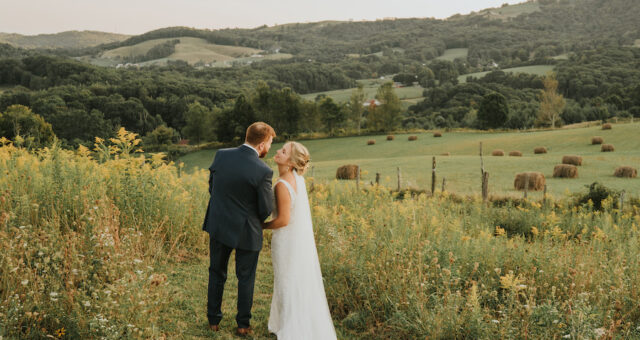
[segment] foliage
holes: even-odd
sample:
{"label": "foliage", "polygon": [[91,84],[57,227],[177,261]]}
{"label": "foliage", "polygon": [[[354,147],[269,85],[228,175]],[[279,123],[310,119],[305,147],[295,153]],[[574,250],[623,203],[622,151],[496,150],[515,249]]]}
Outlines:
{"label": "foliage", "polygon": [[392,131],[397,127],[401,119],[401,111],[402,109],[400,101],[393,88],[393,83],[387,82],[380,86],[375,97],[381,103],[371,108],[367,120],[367,125],[370,130],[375,131]]}
{"label": "foliage", "polygon": [[538,116],[538,123],[551,126],[553,128],[557,126],[560,121],[562,112],[563,112],[566,102],[562,95],[557,92],[558,82],[554,74],[548,74],[543,80],[544,89],[540,94],[540,106]]}
{"label": "foliage", "polygon": [[51,144],[55,137],[51,125],[45,121],[42,117],[32,112],[29,108],[22,105],[13,105],[8,107],[4,113],[0,113],[0,137],[4,137],[8,139],[13,139],[18,138],[22,143],[26,142],[27,146],[31,148],[37,148]]}
{"label": "foliage", "polygon": [[509,113],[509,109],[506,98],[502,95],[498,93],[489,93],[483,97],[479,107],[477,117],[481,128],[488,129],[501,127],[507,119]]}
{"label": "foliage", "polygon": [[604,209],[603,202],[608,199],[611,200],[612,207],[617,208],[618,206],[618,200],[620,196],[620,192],[616,190],[610,189],[598,182],[594,182],[587,186],[588,192],[577,196],[577,204],[581,205],[592,206],[594,209],[599,211]]}

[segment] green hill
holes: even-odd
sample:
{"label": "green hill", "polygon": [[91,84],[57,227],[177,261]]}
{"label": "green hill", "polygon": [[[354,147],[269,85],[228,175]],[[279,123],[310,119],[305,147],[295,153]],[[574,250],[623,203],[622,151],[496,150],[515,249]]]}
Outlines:
{"label": "green hill", "polygon": [[231,66],[233,62],[246,63],[250,63],[256,61],[290,58],[292,55],[279,53],[273,54],[265,54],[263,50],[246,47],[212,44],[201,38],[184,36],[175,38],[151,39],[133,45],[120,47],[104,51],[98,57],[92,57],[86,56],[80,59],[102,66],[112,66],[137,57],[141,57],[148,53],[154,47],[169,41],[177,40],[179,41],[175,46],[175,51],[166,57],[147,61],[139,63],[142,65],[165,64],[171,60],[181,60],[191,64],[199,63],[214,66]]}
{"label": "green hill", "polygon": [[[325,139],[302,141],[312,155],[315,177],[320,180],[332,180],[338,167],[345,164],[358,164],[366,171],[362,178],[367,183],[374,180],[376,172],[381,174],[383,184],[393,188],[396,184],[396,168],[400,166],[404,185],[421,188],[430,187],[432,156],[437,158],[438,189],[444,176],[446,178],[447,190],[454,193],[480,193],[480,160],[478,156],[479,142],[483,141],[485,170],[490,173],[490,192],[494,194],[519,195],[513,188],[514,175],[519,172],[540,171],[546,176],[549,193],[559,195],[583,190],[585,185],[598,181],[613,188],[633,193],[640,193],[640,179],[623,179],[612,176],[616,167],[626,165],[640,168],[640,139],[636,138],[640,123],[614,125],[612,130],[603,130],[598,126],[529,132],[481,132],[473,131],[444,133],[442,138],[434,138],[431,133],[420,133],[416,142],[407,141],[408,134],[396,135],[395,141],[386,141],[385,135]],[[563,155],[581,155],[584,159],[577,179],[553,179],[552,174],[554,166],[560,163]],[[212,149],[189,154],[181,158],[187,169],[208,168],[215,153]],[[615,152],[607,153],[600,152],[600,145],[590,145],[591,136],[602,136],[606,142],[615,145]],[[524,157],[493,157],[490,152],[495,149],[503,149],[507,155],[509,151],[520,150]],[[550,152],[542,155],[534,155],[533,148],[544,145]],[[283,144],[274,144],[267,158],[271,159],[275,152]],[[376,145],[367,145],[367,140],[376,140]],[[448,151],[452,156],[439,156]]]}
{"label": "green hill", "polygon": [[67,31],[54,34],[25,35],[5,33],[0,33],[0,43],[7,43],[16,47],[28,49],[34,49],[38,48],[45,49],[54,49],[58,48],[73,49],[80,49],[105,44],[123,41],[130,37],[127,35],[93,31]]}

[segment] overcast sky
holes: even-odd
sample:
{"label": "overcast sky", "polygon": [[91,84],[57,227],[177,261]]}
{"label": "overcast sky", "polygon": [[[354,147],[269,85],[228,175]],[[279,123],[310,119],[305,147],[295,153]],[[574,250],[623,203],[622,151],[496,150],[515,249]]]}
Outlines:
{"label": "overcast sky", "polygon": [[140,34],[154,29],[171,26],[183,26],[214,29],[223,28],[250,28],[259,26],[300,22],[312,22],[326,20],[373,20],[386,17],[406,18],[411,17],[423,18],[428,17],[445,18],[457,13],[464,14],[490,7],[498,7],[504,3],[515,4],[525,0],[343,0],[145,0],[0,0],[0,32],[27,34],[53,33],[71,30],[92,30],[128,34]]}

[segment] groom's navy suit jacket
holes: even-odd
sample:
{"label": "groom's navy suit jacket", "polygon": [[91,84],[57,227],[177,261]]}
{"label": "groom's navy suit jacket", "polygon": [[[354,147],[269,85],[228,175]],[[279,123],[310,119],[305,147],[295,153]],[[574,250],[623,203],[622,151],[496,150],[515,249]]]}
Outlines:
{"label": "groom's navy suit jacket", "polygon": [[216,152],[213,163],[210,167],[209,190],[211,195],[203,226],[203,230],[207,231],[213,239],[231,248],[255,251],[262,249],[263,231],[261,223],[271,214],[274,205],[273,200],[272,183],[273,171],[261,160],[253,149],[243,145],[236,148],[222,149]]}

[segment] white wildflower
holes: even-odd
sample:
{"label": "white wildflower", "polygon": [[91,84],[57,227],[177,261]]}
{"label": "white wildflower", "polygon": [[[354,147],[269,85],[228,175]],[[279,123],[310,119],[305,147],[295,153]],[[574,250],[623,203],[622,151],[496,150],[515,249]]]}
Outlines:
{"label": "white wildflower", "polygon": [[518,288],[521,289],[525,289],[528,287],[526,285],[522,284],[518,285]]}
{"label": "white wildflower", "polygon": [[141,270],[136,270],[135,272],[140,275],[141,274],[143,274],[143,271]]}
{"label": "white wildflower", "polygon": [[572,338],[571,337],[571,335],[569,334],[567,334],[563,336],[563,338],[568,339]]}
{"label": "white wildflower", "polygon": [[494,319],[490,321],[493,322],[495,324],[501,323],[498,321],[500,320],[496,320]]}
{"label": "white wildflower", "polygon": [[21,283],[24,287],[25,286],[29,283],[29,280],[25,279],[26,280],[22,280]]}
{"label": "white wildflower", "polygon": [[26,228],[26,226],[22,225],[18,227],[20,228],[18,229],[22,229],[21,230]]}
{"label": "white wildflower", "polygon": [[[597,338],[601,338],[602,337],[606,334],[606,330],[603,328],[598,328],[593,330]],[[640,330],[640,327],[639,328]]]}
{"label": "white wildflower", "polygon": [[138,259],[134,259],[134,261],[133,259],[134,263],[139,264],[143,262],[142,260]]}
{"label": "white wildflower", "polygon": [[91,305],[90,301],[86,300],[84,302],[83,300],[83,305],[86,307],[90,307]]}
{"label": "white wildflower", "polygon": [[58,295],[58,293],[56,292],[50,292],[50,297],[57,297]]}

